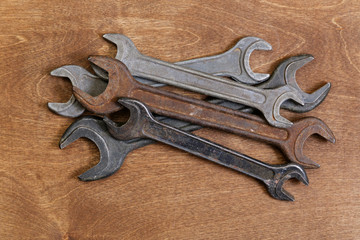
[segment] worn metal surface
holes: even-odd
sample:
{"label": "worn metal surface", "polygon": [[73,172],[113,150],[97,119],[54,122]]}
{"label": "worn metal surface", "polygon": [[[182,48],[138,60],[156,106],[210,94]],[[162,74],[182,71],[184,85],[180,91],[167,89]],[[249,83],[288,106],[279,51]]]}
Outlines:
{"label": "worn metal surface", "polygon": [[111,113],[121,109],[121,105],[116,102],[118,98],[125,97],[134,98],[145,103],[154,113],[186,121],[204,126],[217,128],[226,131],[266,142],[279,147],[289,160],[303,165],[307,167],[318,167],[320,166],[305,156],[302,151],[304,141],[311,135],[316,133],[328,140],[334,143],[335,139],[330,129],[321,120],[314,118],[305,118],[294,123],[290,128],[284,129],[280,129],[270,126],[259,117],[200,100],[190,98],[144,85],[139,83],[134,80],[124,64],[117,60],[106,57],[94,57],[89,60],[108,71],[110,76],[108,85],[105,91],[97,97],[93,97],[74,86],[74,93],[76,97],[83,106],[90,111],[101,114]]}
{"label": "worn metal surface", "polygon": [[[292,123],[280,115],[280,107],[283,102],[288,99],[292,99],[302,104],[302,101],[292,86],[284,86],[276,89],[266,90],[266,95],[258,95],[254,97],[251,93],[248,97],[253,99],[253,101],[244,100],[247,97],[237,99],[243,100],[249,104],[246,104],[254,107],[255,105],[257,109],[261,110],[267,121],[272,125],[278,127],[288,127],[292,125]],[[125,74],[121,73],[127,69],[120,61],[106,57],[89,57],[90,61],[94,60],[98,63],[102,62],[103,66],[102,67],[107,70],[116,66],[114,65],[123,65],[122,69],[118,68],[112,73],[113,77],[129,79],[129,81],[121,83],[121,79],[118,79],[119,85],[120,83],[124,86],[116,86],[112,83],[109,83],[107,89],[109,92],[113,92],[113,95],[119,94],[118,97],[123,97],[130,94],[138,94],[142,91],[142,94],[149,93],[154,94],[157,92],[161,95],[165,95],[168,93],[148,86],[137,83],[132,77],[130,73]],[[93,111],[101,113],[106,113],[113,112],[119,109],[119,106],[109,100],[107,105],[103,105],[100,107],[92,106],[98,109]],[[82,91],[74,86],[75,94],[79,100],[81,94],[86,94],[86,96],[91,97],[90,95]],[[224,83],[226,87],[227,91],[233,92],[235,97],[236,88],[232,88],[231,84],[228,86]],[[105,96],[113,96],[106,93],[107,94],[102,94],[97,97],[99,99],[104,99]],[[118,88],[121,88],[119,92],[115,92]],[[110,71],[109,73],[110,79],[111,77]],[[181,96],[175,95],[179,98]]]}
{"label": "worn metal surface", "polygon": [[[214,97],[246,105],[260,110],[271,125],[279,127],[289,127],[292,123],[279,114],[281,104],[286,100],[290,99],[303,105],[303,99],[296,89],[290,85],[286,85],[275,89],[261,89],[241,83],[229,81],[224,78],[211,75],[173,64],[149,57],[141,54],[127,37],[120,35],[123,40],[123,44],[117,47],[122,50],[118,50],[117,59],[123,61],[129,69],[132,75],[147,78],[164,83]],[[123,53],[119,56],[119,52]]]}
{"label": "worn metal surface", "polygon": [[[61,77],[67,77],[71,82],[72,86],[75,86],[93,96],[97,96],[106,89],[107,83],[97,76],[92,74],[85,69],[79,66],[73,65],[66,65],[52,71],[50,75]],[[85,109],[76,99],[72,94],[70,99],[65,103],[48,102],[49,109],[55,113],[62,116],[67,117],[75,118],[80,116],[84,113]],[[235,103],[220,99],[212,103],[214,103],[228,107],[228,108],[240,110],[246,112],[252,112],[252,109],[244,105]],[[146,79],[134,78],[137,81],[153,87],[159,87],[164,85]]]}
{"label": "worn metal surface", "polygon": [[[254,73],[251,69],[249,63],[250,54],[255,50],[272,50],[271,45],[262,39],[254,37],[247,37],[242,39],[232,48],[224,53],[201,58],[192,59],[175,63],[176,64],[211,74],[213,74],[231,77],[236,80],[250,83],[251,82],[257,83],[265,80],[269,78],[269,74]],[[67,65],[56,69],[51,72],[51,76],[65,77],[69,78],[73,86],[76,86],[94,96],[101,92],[106,88],[106,84],[102,82],[98,82],[102,79],[108,79],[107,72],[95,65],[91,65],[98,76],[97,77],[81,67],[73,65]],[[79,117],[85,110],[76,100],[73,95],[66,103],[48,103],[49,109],[62,116],[69,117]],[[134,77],[138,82],[155,87],[163,87],[165,84],[138,77]],[[91,85],[93,89],[88,89]]]}
{"label": "worn metal surface", "polygon": [[[211,56],[192,59],[174,63],[174,64],[186,67],[195,70],[218,76],[230,77],[236,81],[252,85],[254,84],[258,84],[268,79],[271,75],[260,73],[254,73],[251,69],[249,60],[251,53],[255,50],[273,50],[270,44],[262,39],[255,37],[245,37],[237,42],[231,49],[223,53]],[[105,79],[109,76],[100,68],[93,64],[93,68],[97,75]],[[110,37],[109,40],[114,38],[116,46],[117,44],[116,38]]]}
{"label": "worn metal surface", "polygon": [[[193,59],[174,63],[178,65],[208,73],[220,74],[223,76],[229,76],[236,80],[243,79],[243,82],[248,82],[261,80],[269,77],[269,74],[254,73],[249,66],[249,59],[253,50],[271,50],[271,45],[261,39],[253,37],[248,37],[240,40],[233,48],[224,53],[207,57]],[[98,76],[97,77],[81,67],[72,65],[67,65],[56,69],[51,72],[51,76],[68,77],[73,85],[95,96],[97,92],[102,92],[107,85],[102,82],[97,82],[103,79],[108,79],[108,73],[95,65],[91,65]],[[297,84],[294,75],[291,82],[301,93],[304,98],[304,106],[291,101],[285,101],[281,106],[281,108],[290,110],[296,112],[307,112],[318,106],[326,97],[330,89],[330,83],[328,83],[312,94],[307,94],[300,89]],[[49,109],[62,116],[69,117],[78,117],[84,112],[84,108],[76,100],[72,95],[66,103],[57,103],[53,102],[48,104]],[[288,66],[283,63],[274,71],[273,76],[270,80],[256,86],[259,88],[274,88],[283,86],[289,83],[285,76],[278,73],[283,73],[285,69],[278,69]],[[134,77],[138,82],[155,87],[162,87],[166,85],[164,84],[147,79],[138,77]],[[305,63],[313,59],[311,55],[304,55],[290,58],[284,61],[289,62],[304,59]],[[232,103],[238,108],[240,104]],[[94,89],[88,89],[90,85]],[[249,111],[248,107],[245,111]]]}
{"label": "worn metal surface", "polygon": [[134,99],[123,98],[118,101],[130,110],[130,118],[124,125],[120,126],[105,116],[104,120],[110,133],[115,137],[121,140],[128,140],[145,137],[167,144],[216,163],[235,170],[262,181],[266,186],[271,196],[280,200],[294,201],[294,197],[282,188],[285,181],[291,178],[295,178],[307,185],[308,181],[306,173],[302,167],[296,164],[274,165],[270,165],[229,149],[205,139],[196,136],[159,122],[155,120],[147,107],[139,101]]}
{"label": "worn metal surface", "polygon": [[[61,138],[59,145],[62,150],[64,148],[79,138],[84,137],[92,140],[97,146],[100,152],[100,160],[98,164],[79,176],[79,179],[83,181],[92,181],[107,177],[116,172],[122,165],[128,153],[138,148],[139,148],[155,142],[149,139],[138,139],[126,141],[118,140],[112,137],[101,117],[93,116],[84,116],[70,125]],[[168,118],[158,116],[160,117],[156,117],[157,120],[170,125],[174,127],[179,128],[185,131],[193,131],[201,128],[200,126],[192,125],[188,123],[173,119],[170,122]]]}
{"label": "worn metal surface", "polygon": [[[133,42],[126,36],[119,34],[106,34],[102,37],[117,45],[117,53],[115,58],[125,63],[129,68],[132,75],[170,84],[171,83],[175,85],[183,83],[187,84],[191,82],[191,87],[187,86],[189,90],[198,91],[207,95],[211,95],[212,90],[217,90],[215,84],[213,89],[211,85],[208,93],[202,92],[205,88],[197,84],[203,84],[205,80],[204,77],[209,78],[208,74],[202,75],[197,71],[190,69],[185,65],[177,67],[173,64],[149,57],[142,54],[137,50]],[[330,83],[326,84],[311,94],[308,94],[302,91],[297,84],[294,78],[286,78],[286,76],[277,75],[278,79],[271,78],[263,85],[255,87],[262,89],[272,88],[276,85],[278,87],[288,85],[293,86],[303,98],[304,106],[292,101],[286,101],[287,103],[282,107],[292,111],[303,112],[311,110],[323,101],[330,89]],[[293,62],[297,57],[299,61],[294,67],[299,68],[314,58],[310,55],[304,55],[291,58]],[[220,77],[212,77],[210,76],[210,80],[222,82],[224,80]],[[249,65],[249,57],[242,58],[244,65]],[[211,71],[211,66],[207,67],[205,63],[204,69]],[[246,85],[241,85],[248,90],[253,88],[246,88]],[[242,90],[237,93],[241,96]],[[185,88],[187,87],[181,84],[181,87]],[[200,86],[200,89],[195,88]],[[218,64],[221,65],[220,61]]]}

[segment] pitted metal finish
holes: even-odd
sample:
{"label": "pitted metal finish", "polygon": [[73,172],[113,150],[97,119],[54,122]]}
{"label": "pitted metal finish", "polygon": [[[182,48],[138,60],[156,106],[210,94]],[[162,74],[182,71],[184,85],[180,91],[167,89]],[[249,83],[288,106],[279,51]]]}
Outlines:
{"label": "pitted metal finish", "polygon": [[[100,152],[100,160],[98,164],[79,176],[79,179],[83,181],[89,181],[98,180],[109,176],[116,172],[120,168],[124,161],[127,154],[136,149],[155,142],[149,139],[137,139],[126,141],[117,140],[110,135],[105,124],[100,117],[94,116],[85,116],[71,124],[61,138],[59,145],[62,150],[64,148],[76,140],[82,137],[88,138],[96,144]],[[171,119],[171,121],[167,118],[159,116],[156,119],[177,128],[179,128],[185,131],[192,131],[202,128],[199,126],[191,125],[188,123],[177,120]]]}
{"label": "pitted metal finish", "polygon": [[134,99],[123,98],[118,101],[130,110],[130,119],[123,125],[119,127],[116,123],[105,117],[104,120],[111,134],[115,137],[121,140],[129,140],[137,138],[148,138],[170,145],[223,166],[230,168],[259,180],[265,184],[271,196],[277,199],[292,201],[294,200],[293,196],[282,188],[285,181],[291,178],[295,178],[307,185],[308,185],[308,179],[306,173],[302,167],[296,164],[276,165],[270,165],[224,147],[207,140],[156,121],[145,105]]}
{"label": "pitted metal finish", "polygon": [[[119,86],[116,86],[113,81],[115,80],[109,81],[106,93],[99,95],[96,99],[109,101],[107,105],[102,105],[101,107],[97,107],[89,102],[92,106],[86,106],[87,109],[92,108],[94,112],[103,113],[103,114],[119,110],[119,105],[110,102],[109,96],[114,97],[114,96],[121,97],[132,97],[129,95],[135,95],[140,97],[141,93],[143,98],[148,97],[154,99],[156,95],[160,96],[171,95],[171,98],[174,98],[171,93],[147,86],[134,81],[130,73],[125,74],[122,72],[127,71],[126,66],[117,60],[106,57],[96,56],[98,57],[91,57],[88,59],[92,62],[96,61],[97,65],[101,64],[103,68],[109,71],[112,71],[113,78],[116,78]],[[278,127],[289,127],[292,123],[279,114],[280,105],[287,99],[292,99],[301,103],[301,100],[293,90],[292,86],[285,86],[275,89],[267,90],[266,95],[265,102],[261,102],[261,99],[257,99],[260,103],[256,104],[252,102],[247,105],[257,106],[257,109],[262,111],[267,121],[272,125]],[[84,105],[86,101],[84,100],[92,98],[88,94],[75,87],[74,88],[74,93],[77,99]],[[156,106],[161,106],[166,103],[160,103]],[[176,95],[179,100],[180,96]],[[145,101],[148,105],[148,101],[142,100]],[[144,95],[148,92],[147,96]],[[167,100],[171,100],[168,97]]]}
{"label": "pitted metal finish", "polygon": [[93,57],[91,61],[109,72],[110,77],[108,86],[104,92],[97,97],[93,97],[86,93],[74,87],[74,94],[84,107],[90,111],[101,114],[105,114],[115,112],[122,107],[116,103],[117,98],[126,97],[135,98],[147,104],[154,113],[178,119],[207,127],[212,127],[258,140],[264,141],[280,148],[289,160],[303,165],[307,167],[317,167],[320,166],[301,154],[295,154],[295,149],[302,146],[300,143],[304,141],[311,135],[317,133],[333,143],[335,139],[330,129],[321,120],[313,118],[306,118],[298,121],[289,128],[285,129],[280,129],[270,126],[258,117],[253,115],[244,113],[200,100],[190,98],[169,92],[143,85],[136,82],[123,64],[117,60],[105,57]]}
{"label": "pitted metal finish", "polygon": [[[279,79],[272,78],[262,84],[256,86],[261,89],[274,88],[266,86],[276,86],[278,87],[288,85],[288,84],[294,87],[302,96],[304,101],[304,105],[301,105],[293,101],[286,101],[282,108],[297,112],[306,112],[312,110],[324,100],[330,89],[330,83],[328,83],[311,94],[308,94],[302,91],[297,84],[294,77],[293,81],[286,81],[283,75],[278,75]],[[180,77],[181,75],[178,70],[172,71],[171,69],[172,65],[168,63],[143,55],[138,51],[130,39],[123,35],[119,34],[105,34],[103,37],[113,43],[118,47],[116,58],[121,61],[125,60],[125,64],[135,63],[136,65],[134,72],[137,71],[138,64],[145,60],[151,62],[153,59],[155,66],[159,65],[161,67],[161,64],[166,65],[167,69],[165,68],[169,77]],[[248,50],[254,48],[258,45],[262,46],[266,48],[267,43],[261,39],[255,43],[251,41],[253,37],[249,37],[240,40],[238,44],[243,41],[243,47],[236,47],[232,48],[234,51],[242,49],[245,54],[240,59],[240,65],[245,66],[249,66],[249,57],[252,51]],[[312,55],[301,55],[288,59],[291,61],[299,61],[298,63],[297,69],[313,59]],[[181,66],[187,68],[198,70],[195,68],[191,68],[198,66],[191,63],[198,61],[195,59],[181,62]],[[212,72],[211,65],[207,66],[207,61],[200,61],[197,64],[203,66],[201,71],[206,72]],[[141,68],[139,71],[144,75],[141,75],[147,79],[154,75],[151,71],[143,71]],[[223,76],[231,76],[230,72],[237,74],[239,68],[236,67],[231,70],[230,69]],[[221,62],[227,60],[221,58],[214,58],[217,65],[221,66]],[[250,74],[246,74],[246,70],[242,75],[246,79],[254,75]],[[158,68],[153,68],[154,71],[160,73],[161,68],[157,69]],[[197,71],[189,71],[195,75]],[[200,76],[191,76],[196,79]],[[136,73],[133,74],[132,68],[130,70],[134,76]],[[241,78],[240,77],[233,79],[237,80]],[[233,51],[229,50],[229,55]],[[157,79],[153,79],[153,80],[161,82]],[[181,67],[180,71],[184,69]],[[296,69],[293,74],[295,75]],[[283,66],[287,66],[284,63]],[[142,64],[141,67],[145,67]],[[248,82],[251,81],[249,78]]]}
{"label": "pitted metal finish", "polygon": [[290,99],[303,105],[303,100],[297,91],[292,87],[287,85],[274,89],[261,89],[243,84],[229,81],[221,77],[214,76],[170,63],[142,55],[136,48],[129,38],[122,35],[115,35],[122,38],[122,44],[118,46],[118,52],[116,58],[122,61],[129,69],[132,75],[146,78],[160,82],[218,98],[246,105],[257,109],[261,111],[269,123],[274,126],[283,128],[291,126],[291,122],[284,118],[279,114],[279,110],[282,103],[286,100]]}
{"label": "pitted metal finish", "polygon": [[[85,69],[79,66],[73,65],[67,65],[56,69],[51,72],[51,76],[65,77],[69,78],[73,86],[75,86],[93,96],[96,96],[103,92],[106,89],[107,83],[101,78],[92,74]],[[65,103],[57,103],[53,102],[48,104],[49,109],[61,116],[74,118],[80,116],[84,113],[85,109],[76,99],[73,94],[70,99]],[[239,104],[219,99],[212,103],[216,104],[228,107],[228,108],[240,110],[246,112],[252,112],[252,109],[246,106]],[[140,82],[153,87],[159,87],[164,85],[145,79],[133,78]]]}
{"label": "pitted metal finish", "polygon": [[[254,73],[251,69],[249,60],[251,53],[255,50],[273,50],[270,44],[262,39],[255,37],[245,37],[237,42],[232,48],[225,52],[220,54],[211,56],[192,59],[174,63],[174,64],[186,67],[195,70],[218,76],[230,77],[236,81],[252,85],[254,84],[258,84],[268,79],[271,75],[260,73]],[[108,79],[107,73],[93,64],[93,68],[97,75],[105,79]],[[117,44],[116,38],[114,43]],[[107,35],[104,35],[105,39]]]}

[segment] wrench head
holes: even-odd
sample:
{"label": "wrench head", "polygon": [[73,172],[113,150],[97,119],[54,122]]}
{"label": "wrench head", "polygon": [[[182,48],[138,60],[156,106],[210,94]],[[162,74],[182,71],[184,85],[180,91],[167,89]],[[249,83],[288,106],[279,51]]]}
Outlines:
{"label": "wrench head", "polygon": [[[317,118],[313,117],[307,117],[295,122],[292,128],[295,131],[301,133],[296,135],[294,133],[293,137],[288,139],[289,143],[286,147],[283,145],[284,151],[282,151],[286,154],[289,159],[296,159],[296,162],[307,168],[317,168],[321,166],[316,163],[306,156],[304,155],[303,150],[305,141],[312,135],[316,134],[331,142],[331,143],[335,143],[336,140],[334,135],[328,126],[321,120]],[[286,148],[293,148],[292,151]]]}
{"label": "wrench head", "polygon": [[[88,72],[87,70],[79,66],[73,65],[67,65],[56,69],[51,72],[52,76],[62,77],[66,77],[71,81],[72,85],[77,87],[84,91],[85,91],[94,96],[98,95],[100,93],[105,89],[106,83],[102,81],[97,77]],[[80,116],[85,110],[81,105],[75,98],[72,94],[70,99],[65,103],[60,103],[52,102],[48,103],[49,109],[59,115],[67,117],[72,117],[72,118]]]}
{"label": "wrench head", "polygon": [[240,61],[239,59],[240,65],[242,70],[240,76],[230,73],[223,76],[228,76],[232,78],[237,81],[245,83],[252,85],[257,84],[266,80],[269,79],[270,75],[261,73],[254,73],[250,66],[250,57],[251,53],[255,50],[265,50],[267,51],[272,50],[272,46],[264,40],[256,37],[247,37],[242,39],[231,49],[228,51],[233,51],[237,49],[241,49]]}
{"label": "wrench head", "polygon": [[313,93],[309,94],[303,91],[298,85],[296,81],[296,71],[307,63],[313,60],[315,58],[311,55],[308,54],[304,55],[300,55],[288,58],[281,63],[276,69],[270,79],[266,82],[257,86],[259,87],[268,89],[269,88],[275,88],[280,87],[285,85],[289,85],[293,87],[300,95],[304,102],[304,105],[300,105],[292,101],[288,101],[283,104],[282,108],[297,112],[306,112],[311,110],[317,107],[326,97],[331,88],[331,84],[327,83]]}
{"label": "wrench head", "polygon": [[276,199],[288,201],[294,201],[295,199],[292,194],[291,194],[283,188],[284,183],[289,179],[294,178],[306,185],[308,185],[309,181],[307,175],[305,171],[300,165],[294,164],[286,164],[288,165],[284,165],[277,167],[275,167],[275,171],[276,173],[274,179],[269,182],[266,183],[268,188],[269,193]]}
{"label": "wrench head", "polygon": [[114,138],[121,140],[130,140],[136,138],[147,137],[143,133],[143,128],[146,121],[151,120],[155,120],[152,114],[149,110],[143,103],[131,98],[122,98],[118,100],[118,103],[129,109],[130,113],[130,117],[126,123],[120,125],[105,116],[103,120],[107,126],[109,131]]}
{"label": "wrench head", "polygon": [[[266,80],[271,76],[269,74],[257,73],[253,72],[250,66],[250,57],[251,53],[255,50],[272,50],[272,46],[264,40],[256,37],[247,37],[238,41],[236,45],[221,55],[231,54],[233,52],[239,52],[239,71],[229,71],[214,73],[214,75],[230,77],[237,81],[252,85],[257,84]],[[124,35],[111,33],[113,34],[104,34],[103,37],[117,46],[117,53],[115,58],[122,61],[124,61],[128,64],[132,61],[128,61],[134,54],[141,54],[136,48],[133,42],[127,37]],[[95,65],[94,70],[99,76],[106,78],[106,74],[97,67]],[[236,67],[236,63],[234,66]]]}
{"label": "wrench head", "polygon": [[135,45],[127,36],[120,34],[109,33],[103,35],[103,38],[113,43],[117,46],[117,53],[115,58],[121,61],[123,61],[127,62],[127,60],[129,60],[135,55],[140,53],[137,49]]}
{"label": "wrench head", "polygon": [[75,122],[66,130],[61,139],[59,145],[62,150],[64,148],[81,137],[87,138],[94,142],[100,151],[100,160],[98,164],[79,176],[79,179],[83,181],[91,181],[101,179],[109,176],[116,172],[120,168],[129,152],[136,149],[151,143],[152,141],[148,139],[143,139],[130,142],[120,141],[113,138],[107,130],[107,127],[100,117],[92,116],[85,116]]}
{"label": "wrench head", "polygon": [[107,114],[115,112],[123,108],[115,101],[121,96],[122,92],[126,94],[131,87],[131,84],[136,82],[132,77],[126,66],[118,60],[111,58],[103,56],[89,56],[89,61],[107,71],[109,76],[108,85],[102,93],[95,97],[92,96],[86,92],[75,86],[73,88],[73,92],[77,100],[88,110],[98,114]]}
{"label": "wrench head", "polygon": [[290,86],[284,86],[274,89],[268,89],[267,100],[264,108],[263,113],[267,121],[273,126],[281,128],[286,128],[291,126],[293,123],[280,115],[280,110],[282,103],[290,99],[302,105],[304,104],[302,99],[295,89]]}

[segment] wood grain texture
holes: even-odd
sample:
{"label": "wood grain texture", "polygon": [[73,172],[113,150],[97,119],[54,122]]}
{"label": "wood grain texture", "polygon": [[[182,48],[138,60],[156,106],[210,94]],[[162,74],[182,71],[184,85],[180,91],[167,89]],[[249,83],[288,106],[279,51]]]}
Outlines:
{"label": "wood grain texture", "polygon": [[[313,1],[270,0],[248,1],[145,1],[113,1],[19,1],[3,0],[0,4],[0,108],[1,112],[0,145],[0,181],[0,239],[275,239],[360,239],[360,180],[359,176],[360,110],[360,2],[347,0]],[[260,72],[271,72],[283,58],[309,52],[316,59],[297,72],[297,79],[303,90],[312,91],[326,82],[333,83],[330,94],[320,107],[307,114],[284,113],[291,121],[306,116],[315,116],[325,121],[333,131],[338,141],[334,146],[317,137],[312,137],[306,142],[305,153],[321,165],[320,169],[307,171],[311,184],[307,187],[292,180],[284,186],[297,197],[294,203],[277,201],[268,196],[262,184],[245,176],[161,144],[156,144],[131,152],[119,172],[109,178],[94,182],[80,182],[76,176],[95,165],[99,157],[98,149],[91,141],[80,139],[63,150],[58,149],[58,140],[73,120],[57,116],[48,110],[46,102],[66,101],[71,94],[71,85],[67,80],[49,76],[51,70],[65,64],[76,64],[89,68],[87,57],[94,54],[115,56],[115,47],[101,38],[103,33],[123,33],[130,37],[142,53],[168,61],[178,61],[223,52],[244,36],[258,36],[272,44],[274,51],[266,52],[255,51],[251,58],[251,67]],[[247,139],[210,129],[202,129],[198,134],[272,164],[284,162],[281,153],[270,146]]]}

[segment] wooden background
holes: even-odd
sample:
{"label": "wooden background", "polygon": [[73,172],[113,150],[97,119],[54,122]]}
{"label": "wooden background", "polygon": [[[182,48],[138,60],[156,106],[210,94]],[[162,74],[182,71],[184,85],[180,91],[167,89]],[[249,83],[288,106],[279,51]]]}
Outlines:
{"label": "wooden background", "polygon": [[[359,178],[360,108],[359,102],[360,76],[360,1],[342,0],[316,1],[267,0],[257,1],[114,1],[22,1],[2,0],[0,4],[0,108],[1,112],[0,147],[1,158],[0,239],[245,239],[360,239],[360,182]],[[89,69],[88,56],[95,54],[115,56],[116,48],[101,37],[105,33],[123,33],[130,37],[142,53],[168,61],[177,61],[219,53],[228,49],[239,39],[246,36],[258,36],[272,44],[273,52],[255,51],[251,58],[251,66],[255,71],[271,73],[279,62],[286,57],[304,53],[312,53],[316,59],[298,71],[297,78],[302,89],[312,91],[326,82],[332,82],[331,92],[321,106],[309,113],[297,114],[282,111],[291,121],[306,116],[316,116],[325,121],[338,139],[335,145],[313,136],[306,142],[305,153],[320,164],[322,168],[308,171],[310,182],[308,187],[295,181],[289,181],[285,186],[297,199],[293,203],[274,200],[269,196],[261,183],[237,173],[161,144],[148,146],[131,153],[120,170],[109,178],[94,182],[82,182],[77,179],[78,175],[96,164],[100,153],[91,141],[82,138],[61,151],[57,146],[62,133],[74,120],[58,116],[48,110],[46,102],[65,102],[72,93],[69,80],[49,76],[50,71],[65,64],[77,64]],[[271,164],[285,162],[280,152],[267,145],[233,135],[209,129],[203,129],[196,133]]]}

